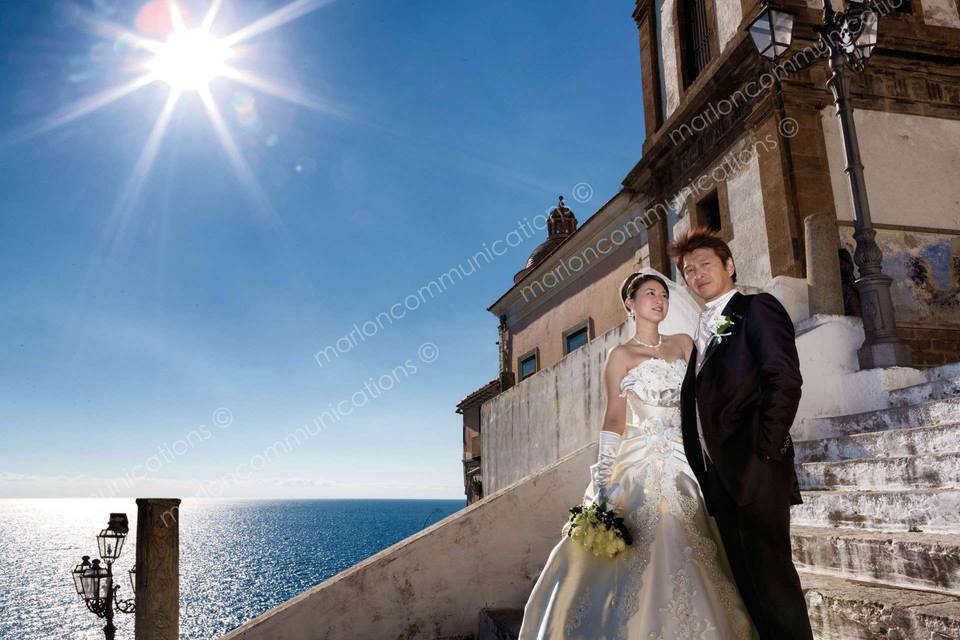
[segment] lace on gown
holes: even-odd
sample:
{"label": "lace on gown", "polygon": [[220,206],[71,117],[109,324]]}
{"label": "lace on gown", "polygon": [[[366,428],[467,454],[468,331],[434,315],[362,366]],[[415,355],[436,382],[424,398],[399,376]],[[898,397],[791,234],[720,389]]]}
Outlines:
{"label": "lace on gown", "polygon": [[[684,456],[679,412],[680,388],[686,369],[686,362],[651,358],[630,369],[620,382],[620,396],[628,399],[627,423],[610,482],[619,482],[623,490],[625,519],[635,538],[628,550],[613,560],[591,556],[570,539],[562,539],[553,550],[526,604],[520,639],[591,638],[661,640],[739,640],[751,637],[752,628],[729,571],[714,540],[695,478]],[[587,488],[585,498],[594,496],[592,482]]]}

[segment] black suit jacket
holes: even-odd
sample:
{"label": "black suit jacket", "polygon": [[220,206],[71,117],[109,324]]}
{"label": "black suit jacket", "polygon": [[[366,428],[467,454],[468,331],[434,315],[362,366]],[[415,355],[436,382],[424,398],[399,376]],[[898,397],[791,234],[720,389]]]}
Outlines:
{"label": "black suit jacket", "polygon": [[700,371],[696,372],[697,351],[694,347],[681,390],[682,431],[685,451],[689,463],[702,486],[706,477],[695,412],[699,409],[708,454],[728,494],[741,506],[750,503],[758,490],[774,491],[792,504],[800,504],[801,500],[794,464],[794,449],[789,433],[800,400],[802,380],[792,321],[780,302],[767,292],[748,296],[737,291],[721,312],[733,320],[730,336],[709,342]]}

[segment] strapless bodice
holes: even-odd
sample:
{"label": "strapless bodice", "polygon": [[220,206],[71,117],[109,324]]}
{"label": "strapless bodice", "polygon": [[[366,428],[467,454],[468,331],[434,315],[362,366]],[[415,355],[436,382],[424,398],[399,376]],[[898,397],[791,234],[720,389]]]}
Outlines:
{"label": "strapless bodice", "polygon": [[669,362],[659,358],[651,358],[630,369],[620,382],[621,397],[627,397],[628,405],[624,437],[630,439],[640,436],[645,440],[654,437],[664,438],[678,443],[682,442],[680,427],[680,391],[687,367],[686,361],[680,360]]}
{"label": "strapless bodice", "polygon": [[663,407],[678,407],[680,400],[680,390],[688,364],[681,359],[668,362],[659,358],[650,358],[630,369],[620,382],[620,396],[629,398],[628,391],[633,391],[636,397],[642,404]]}

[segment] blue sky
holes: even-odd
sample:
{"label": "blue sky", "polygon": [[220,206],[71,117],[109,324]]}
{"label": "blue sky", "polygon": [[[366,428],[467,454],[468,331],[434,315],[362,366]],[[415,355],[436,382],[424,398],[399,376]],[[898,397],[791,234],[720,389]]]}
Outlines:
{"label": "blue sky", "polygon": [[[263,497],[463,497],[459,399],[497,374],[496,319],[485,309],[507,289],[544,230],[321,367],[313,354],[451,269],[466,266],[470,256],[548,209],[562,192],[581,222],[617,191],[620,180],[640,157],[643,136],[639,58],[631,0],[510,2],[336,0],[244,43],[236,64],[334,109],[296,105],[222,77],[211,81],[210,91],[268,206],[259,203],[234,169],[196,93],[187,91],[177,103],[149,173],[131,206],[119,202],[170,89],[160,81],[65,124],[37,132],[38,126],[70,105],[136,77],[130,48],[92,32],[84,15],[134,30],[144,2],[86,0],[77,4],[37,1],[6,3],[0,22],[0,113],[0,288],[5,310],[0,316],[0,497],[134,496],[151,494]],[[356,393],[364,395],[350,413],[284,452],[264,453],[277,441]],[[278,8],[279,2],[226,0],[211,32],[221,37]],[[199,24],[206,2],[183,2],[188,25]],[[594,196],[582,204],[571,197],[577,183],[589,184]],[[436,348],[423,358],[425,342]]]}

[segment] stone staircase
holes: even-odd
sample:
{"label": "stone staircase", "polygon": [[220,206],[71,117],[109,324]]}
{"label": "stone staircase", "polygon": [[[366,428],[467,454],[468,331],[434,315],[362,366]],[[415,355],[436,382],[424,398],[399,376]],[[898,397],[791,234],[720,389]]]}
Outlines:
{"label": "stone staircase", "polygon": [[[792,508],[794,558],[803,583],[816,639],[825,640],[960,640],[960,362],[925,371],[926,382],[890,393],[888,408],[859,414],[815,419],[806,424],[806,432],[817,439],[796,442],[797,465],[805,503]],[[518,637],[523,606],[513,609],[481,610],[479,622],[479,640],[512,640]]]}

